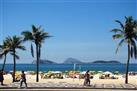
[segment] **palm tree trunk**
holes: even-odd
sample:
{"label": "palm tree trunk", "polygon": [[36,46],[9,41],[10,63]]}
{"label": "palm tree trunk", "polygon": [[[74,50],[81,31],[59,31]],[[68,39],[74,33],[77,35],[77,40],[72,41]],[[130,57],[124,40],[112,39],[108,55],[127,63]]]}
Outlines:
{"label": "palm tree trunk", "polygon": [[41,56],[41,46],[39,44],[39,60]]}
{"label": "palm tree trunk", "polygon": [[128,75],[129,67],[130,55],[130,45],[128,43],[128,57],[126,67],[126,76],[125,83],[128,84]]}
{"label": "palm tree trunk", "polygon": [[6,61],[6,56],[7,54],[5,52],[4,57],[4,62],[2,67],[2,71],[4,71],[4,69]]}
{"label": "palm tree trunk", "polygon": [[38,44],[36,44],[36,54],[37,60],[36,67],[37,65],[36,75],[37,73],[36,78],[36,82],[39,82],[39,53],[38,49],[39,51]]}
{"label": "palm tree trunk", "polygon": [[15,48],[13,51],[13,59],[14,63],[13,70],[13,82],[15,82],[15,77],[16,67],[16,63],[15,52]]}

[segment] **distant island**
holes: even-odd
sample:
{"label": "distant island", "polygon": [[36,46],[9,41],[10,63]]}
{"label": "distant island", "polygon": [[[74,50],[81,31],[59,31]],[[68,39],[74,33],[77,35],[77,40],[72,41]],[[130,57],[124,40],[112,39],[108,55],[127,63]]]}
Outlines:
{"label": "distant island", "polygon": [[[41,59],[39,63],[42,64],[57,64],[57,63],[49,60],[45,60]],[[32,64],[36,64],[36,60],[35,59],[32,63]]]}
{"label": "distant island", "polygon": [[85,63],[80,61],[80,60],[73,58],[68,58],[62,63],[65,64],[83,64]]}
{"label": "distant island", "polygon": [[[109,64],[113,64],[111,63],[116,64],[122,64],[118,61],[114,60],[108,61],[102,60],[98,60],[91,62],[83,62],[77,59],[73,58],[68,58],[62,63],[60,63],[61,64],[95,64],[93,63],[100,64],[104,64],[102,63]],[[40,61],[40,65],[41,64],[60,64],[55,62],[50,60],[45,60],[41,59]],[[32,63],[32,64],[36,64],[36,60],[35,59]]]}
{"label": "distant island", "polygon": [[91,64],[95,63],[100,64],[104,63],[111,64],[111,63],[120,64],[120,62],[115,60],[108,61],[102,60],[98,60],[91,62],[81,62],[80,60],[73,58],[68,58],[62,63],[65,64]]}
{"label": "distant island", "polygon": [[118,61],[114,60],[110,61],[98,60],[91,63],[109,63],[107,64],[111,63],[122,64]]}

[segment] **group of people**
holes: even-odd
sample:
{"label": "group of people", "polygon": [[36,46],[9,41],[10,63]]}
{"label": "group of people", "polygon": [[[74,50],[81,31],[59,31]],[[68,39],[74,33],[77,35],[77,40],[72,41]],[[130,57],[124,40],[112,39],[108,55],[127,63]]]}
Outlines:
{"label": "group of people", "polygon": [[[26,77],[26,76],[24,72],[23,70],[21,75],[20,82],[20,89],[22,86],[23,81],[25,84],[26,89],[27,88]],[[4,79],[3,72],[4,71],[0,70],[0,79],[1,85],[5,85],[3,83]]]}
{"label": "group of people", "polygon": [[[84,84],[82,85],[89,86],[90,84],[90,77],[89,70],[85,73],[84,78]],[[23,70],[22,72],[20,82],[20,89],[22,86],[23,81],[25,84],[26,89],[27,88],[26,77],[25,73],[24,72]],[[3,75],[3,71],[1,70],[0,70],[0,81],[2,86],[3,84],[4,79]]]}

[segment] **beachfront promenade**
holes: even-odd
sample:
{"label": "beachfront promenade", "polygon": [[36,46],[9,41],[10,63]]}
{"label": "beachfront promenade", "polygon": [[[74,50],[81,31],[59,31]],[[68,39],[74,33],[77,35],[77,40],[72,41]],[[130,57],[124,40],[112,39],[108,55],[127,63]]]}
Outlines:
{"label": "beachfront promenade", "polygon": [[[47,82],[49,83],[28,83],[28,88],[26,89],[111,89],[115,90],[113,89],[118,90],[134,90],[136,91],[137,89],[137,85],[129,84],[116,84],[118,85],[114,84],[92,84],[89,86],[85,86],[77,84],[72,84],[64,82],[61,82],[57,84],[56,82],[56,84],[51,82]],[[0,85],[0,90],[6,89],[4,90],[11,89],[19,89],[20,83],[18,82],[14,82],[16,83],[7,84],[3,86]],[[22,89],[23,89],[25,88],[24,83]]]}
{"label": "beachfront promenade", "polygon": [[[87,89],[85,90],[78,90],[79,91],[85,91],[89,89],[93,91],[99,91],[97,90],[101,91],[99,90],[105,91],[109,90],[109,89],[118,90],[116,91],[121,90],[132,90],[130,91],[134,90],[137,91],[137,75],[129,75],[129,84],[124,84],[125,79],[122,74],[117,75],[113,75],[118,78],[116,79],[100,79],[100,75],[102,74],[95,74],[93,78],[91,80],[91,85],[89,86],[83,86],[84,79],[74,78],[65,78],[61,79],[55,78],[41,78],[41,77],[39,74],[40,78],[39,82],[36,82],[36,75],[28,74],[26,75],[28,86],[28,88],[27,89],[23,88],[25,87],[23,83],[23,85],[22,89],[28,90],[29,91],[37,89],[43,90],[48,89],[48,90],[50,89],[65,89],[65,91],[69,89]],[[20,82],[18,82],[12,83],[12,76],[10,74],[6,74],[5,76],[4,74],[4,84],[6,85],[2,86],[0,84],[0,90],[2,91],[7,90],[11,91],[11,88],[14,91],[15,89],[19,91],[20,91]],[[72,91],[76,91],[76,90],[72,90]],[[92,89],[97,89],[95,90]],[[35,90],[38,91],[40,90]],[[49,90],[52,91],[54,90]],[[104,90],[102,90],[103,88]],[[107,90],[105,90],[106,88]],[[57,90],[59,91],[61,90]],[[113,90],[110,90],[111,91]]]}

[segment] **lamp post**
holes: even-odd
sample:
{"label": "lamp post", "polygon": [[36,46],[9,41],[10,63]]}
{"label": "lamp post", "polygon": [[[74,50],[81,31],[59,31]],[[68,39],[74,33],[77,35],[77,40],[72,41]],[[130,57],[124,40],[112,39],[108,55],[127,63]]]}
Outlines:
{"label": "lamp post", "polygon": [[73,69],[73,82],[74,80],[74,76],[76,68],[76,64],[74,62]]}

